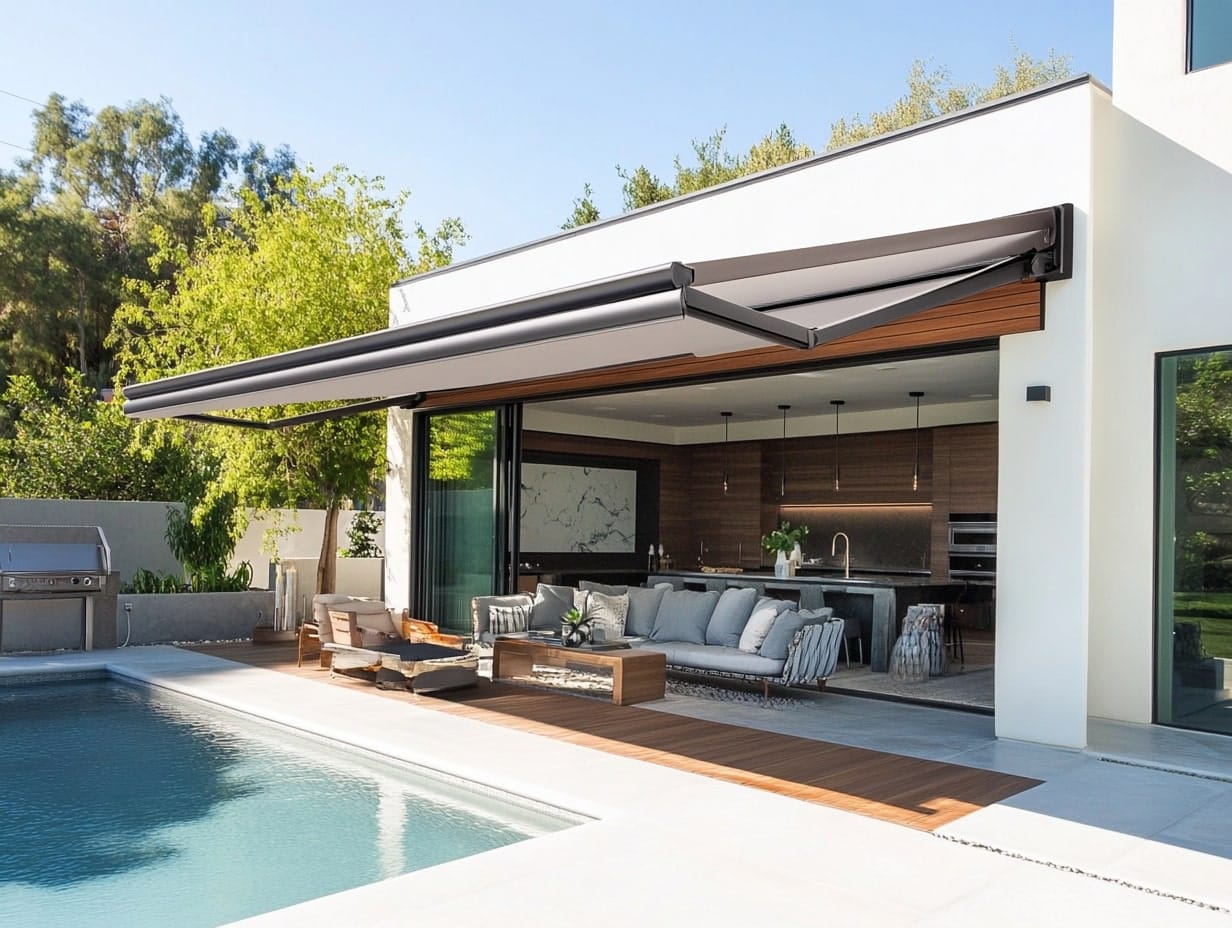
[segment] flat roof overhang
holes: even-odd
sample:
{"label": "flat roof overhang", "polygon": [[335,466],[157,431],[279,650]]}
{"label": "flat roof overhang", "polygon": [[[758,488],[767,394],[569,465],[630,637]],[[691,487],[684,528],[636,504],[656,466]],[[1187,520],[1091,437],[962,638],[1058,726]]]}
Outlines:
{"label": "flat roof overhang", "polygon": [[[125,414],[137,418],[177,417],[269,428],[396,405],[411,406],[430,393],[605,369],[644,361],[715,356],[775,345],[803,350],[1015,282],[1057,280],[1071,276],[1073,206],[1064,204],[974,223],[851,242],[688,263],[678,262],[316,346],[126,387]],[[339,409],[265,423],[215,417],[213,411],[313,402],[362,400]]]}

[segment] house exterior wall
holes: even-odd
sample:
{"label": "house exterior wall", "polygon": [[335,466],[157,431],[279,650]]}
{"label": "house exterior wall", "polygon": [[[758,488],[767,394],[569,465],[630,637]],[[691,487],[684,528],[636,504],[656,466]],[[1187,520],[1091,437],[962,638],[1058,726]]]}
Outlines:
{"label": "house exterior wall", "polygon": [[1227,106],[1212,106],[1212,101],[1232,101],[1232,62],[1187,72],[1187,0],[1117,0],[1114,11],[1113,76],[1116,107],[1225,170],[1232,170],[1232,121],[1226,118]]}
{"label": "house exterior wall", "polygon": [[[966,118],[900,136],[804,167],[594,226],[509,253],[410,280],[391,289],[391,325],[422,320],[676,260],[690,261],[860,239],[974,221],[1066,202],[1075,204],[1075,272],[1073,280],[1047,285],[1047,331],[1002,338],[999,562],[997,731],[1000,736],[1076,746],[1084,745],[1087,710],[1087,627],[1090,478],[1091,250],[1090,238],[1092,106],[1105,93],[1085,80]],[[410,470],[404,416],[391,416],[388,512],[408,511]],[[410,519],[399,531],[387,524],[390,599],[409,587]],[[1043,410],[1021,402],[1026,383],[1052,383],[1057,400]]]}
{"label": "house exterior wall", "polygon": [[[1096,112],[1094,351],[1092,429],[1094,487],[1092,495],[1090,714],[1143,723],[1152,721],[1155,517],[1155,359],[1158,352],[1232,344],[1232,303],[1227,290],[1227,246],[1232,230],[1232,176],[1203,153],[1193,152],[1121,110],[1119,88],[1115,106],[1101,105]],[[1221,99],[1232,100],[1232,84]]]}

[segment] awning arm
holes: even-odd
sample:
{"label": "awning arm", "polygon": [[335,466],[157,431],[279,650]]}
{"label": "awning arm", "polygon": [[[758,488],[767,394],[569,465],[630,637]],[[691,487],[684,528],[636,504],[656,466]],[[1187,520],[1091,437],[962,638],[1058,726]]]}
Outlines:
{"label": "awning arm", "polygon": [[813,329],[750,308],[686,286],[684,290],[685,313],[691,317],[767,341],[794,348],[809,349],[816,346],[816,337]]}

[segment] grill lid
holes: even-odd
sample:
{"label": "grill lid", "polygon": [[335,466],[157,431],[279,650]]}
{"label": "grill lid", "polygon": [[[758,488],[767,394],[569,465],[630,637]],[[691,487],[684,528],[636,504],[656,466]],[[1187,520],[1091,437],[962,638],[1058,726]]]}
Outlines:
{"label": "grill lid", "polygon": [[101,528],[96,526],[13,525],[4,524],[0,526],[0,576],[35,573],[45,575],[88,574],[107,575],[111,568],[110,550]]}

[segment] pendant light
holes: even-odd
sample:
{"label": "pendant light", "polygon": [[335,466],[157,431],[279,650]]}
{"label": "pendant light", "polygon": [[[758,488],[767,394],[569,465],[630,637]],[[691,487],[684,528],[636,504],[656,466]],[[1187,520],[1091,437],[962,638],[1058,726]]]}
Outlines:
{"label": "pendant light", "polygon": [[921,391],[910,391],[909,396],[915,399],[915,458],[912,483],[912,488],[913,492],[917,492],[919,488],[919,444],[920,412],[920,401],[925,392]]}
{"label": "pendant light", "polygon": [[723,473],[722,486],[723,494],[727,495],[729,487],[728,470],[728,449],[729,429],[730,417],[734,414],[730,411],[724,411],[719,414],[724,418],[724,436],[723,459]]}
{"label": "pendant light", "polygon": [[835,452],[834,475],[834,489],[837,493],[840,489],[839,448],[839,411],[841,406],[845,404],[845,400],[835,399],[829,402],[834,406],[835,422]]}
{"label": "pendant light", "polygon": [[785,498],[786,456],[786,433],[787,411],[792,407],[787,404],[780,404],[778,407],[782,414],[782,440],[780,448],[781,450],[781,475],[780,498]]}

